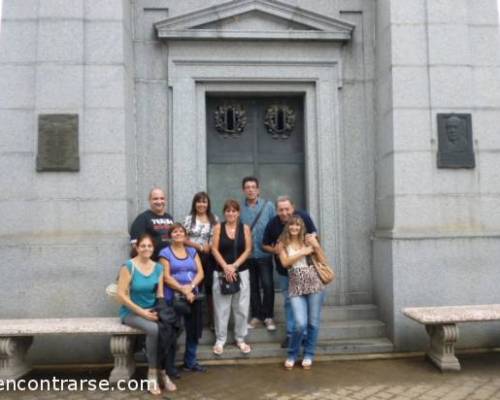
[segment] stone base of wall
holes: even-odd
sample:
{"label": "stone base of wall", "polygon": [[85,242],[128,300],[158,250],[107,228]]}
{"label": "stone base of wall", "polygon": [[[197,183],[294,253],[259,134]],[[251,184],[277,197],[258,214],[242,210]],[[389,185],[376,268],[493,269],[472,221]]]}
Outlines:
{"label": "stone base of wall", "polygon": [[[467,237],[391,238],[377,237],[374,242],[374,272],[375,302],[379,307],[381,320],[387,323],[389,337],[393,342],[397,351],[424,350],[428,344],[428,337],[423,326],[408,319],[400,312],[404,307],[419,306],[436,306],[498,303],[498,283],[500,279],[500,270],[497,263],[500,258],[500,237],[480,235]],[[500,323],[485,323],[460,326],[460,337],[457,343],[457,348],[495,347],[500,345],[500,338],[498,334]]]}

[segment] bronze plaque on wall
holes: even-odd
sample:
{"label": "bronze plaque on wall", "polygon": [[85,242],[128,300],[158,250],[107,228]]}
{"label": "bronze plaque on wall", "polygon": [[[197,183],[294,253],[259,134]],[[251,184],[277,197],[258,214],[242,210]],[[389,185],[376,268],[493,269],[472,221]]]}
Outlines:
{"label": "bronze plaque on wall", "polygon": [[78,127],[78,114],[40,114],[38,120],[38,140],[37,171],[79,171]]}
{"label": "bronze plaque on wall", "polygon": [[438,134],[438,161],[437,159],[438,168],[475,168],[475,158],[473,148],[472,129],[471,114],[437,114]]}

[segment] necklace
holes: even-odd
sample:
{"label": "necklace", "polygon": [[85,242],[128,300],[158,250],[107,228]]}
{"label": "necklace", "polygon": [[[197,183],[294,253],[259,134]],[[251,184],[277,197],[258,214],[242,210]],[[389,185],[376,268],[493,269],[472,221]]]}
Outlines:
{"label": "necklace", "polygon": [[236,224],[233,226],[231,226],[226,223],[226,228],[227,234],[230,239],[234,239],[236,232]]}

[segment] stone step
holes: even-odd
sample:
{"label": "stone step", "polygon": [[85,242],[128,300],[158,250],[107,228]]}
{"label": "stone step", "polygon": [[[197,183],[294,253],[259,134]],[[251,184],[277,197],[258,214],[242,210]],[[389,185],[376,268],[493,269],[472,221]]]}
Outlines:
{"label": "stone step", "polygon": [[[333,321],[322,321],[319,337],[320,340],[345,339],[358,339],[370,337],[384,337],[386,333],[384,323],[380,321],[371,319],[373,320],[355,320]],[[269,332],[264,327],[260,327],[253,329],[249,329],[246,339],[249,343],[260,343],[273,342],[280,343],[285,336],[285,325],[282,323],[276,323],[277,330],[273,332]],[[215,340],[214,332],[207,328],[205,328],[199,344],[213,344]],[[228,333],[228,344],[234,341],[231,326]],[[179,343],[184,343],[184,332],[179,339]]]}
{"label": "stone step", "polygon": [[[323,305],[321,315],[323,321],[355,320],[361,320],[378,319],[378,311],[377,306],[370,304],[365,305],[334,306],[332,305]],[[284,313],[282,308],[275,306],[275,322],[284,321]]]}
{"label": "stone step", "polygon": [[[386,338],[375,337],[377,338],[348,339],[320,340],[317,345],[317,355],[348,354],[377,353],[393,352],[393,344]],[[224,353],[220,356],[215,356],[212,352],[212,345],[199,345],[197,355],[199,360],[221,360],[240,359],[263,358],[271,358],[276,357],[285,359],[287,350],[281,348],[279,343],[267,343],[257,343],[251,344],[252,352],[248,355],[243,355],[234,344],[227,344],[224,348]],[[177,356],[178,361],[182,361],[182,355],[184,351],[184,346],[180,344]]]}
{"label": "stone step", "polygon": [[[345,306],[323,305],[321,316],[322,321],[356,320],[361,320],[378,319],[378,310],[377,306],[370,304],[366,304],[362,305],[351,305]],[[285,318],[283,305],[276,302],[274,309],[274,320],[277,322],[283,322]],[[208,312],[204,309],[204,316],[205,318]]]}
{"label": "stone step", "polygon": [[[384,323],[378,320],[378,310],[376,306],[371,304],[341,306],[333,305],[324,305],[322,309],[322,320],[317,350],[317,355],[377,353],[393,352],[393,345],[386,337],[386,328]],[[215,341],[214,332],[205,327],[198,349],[198,359],[205,361],[209,361],[256,358],[286,358],[286,349],[281,349],[280,345],[285,336],[285,329],[282,297],[277,294],[275,309],[275,320],[277,328],[276,332],[270,332],[263,326],[248,330],[247,342],[251,345],[253,350],[251,355],[243,355],[234,344],[234,338],[232,332],[232,321],[230,325],[228,338],[224,353],[221,357],[213,355],[212,348]],[[184,350],[185,335],[183,333],[178,341],[178,349],[177,360],[181,363]]]}

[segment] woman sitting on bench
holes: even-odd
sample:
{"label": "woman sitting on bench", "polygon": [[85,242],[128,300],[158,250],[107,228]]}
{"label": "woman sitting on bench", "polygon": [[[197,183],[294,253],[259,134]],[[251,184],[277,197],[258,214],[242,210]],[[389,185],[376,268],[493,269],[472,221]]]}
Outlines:
{"label": "woman sitting on bench", "polygon": [[154,395],[162,394],[158,382],[158,377],[160,377],[163,385],[167,391],[176,391],[176,386],[164,371],[158,369],[158,314],[153,310],[158,298],[163,298],[163,266],[153,261],[151,257],[154,251],[154,243],[152,237],[148,234],[141,234],[137,240],[135,247],[137,255],[126,262],[120,270],[118,284],[118,299],[122,305],[119,311],[120,319],[124,324],[141,330],[146,333],[146,347],[148,363],[148,371],[149,391]]}

